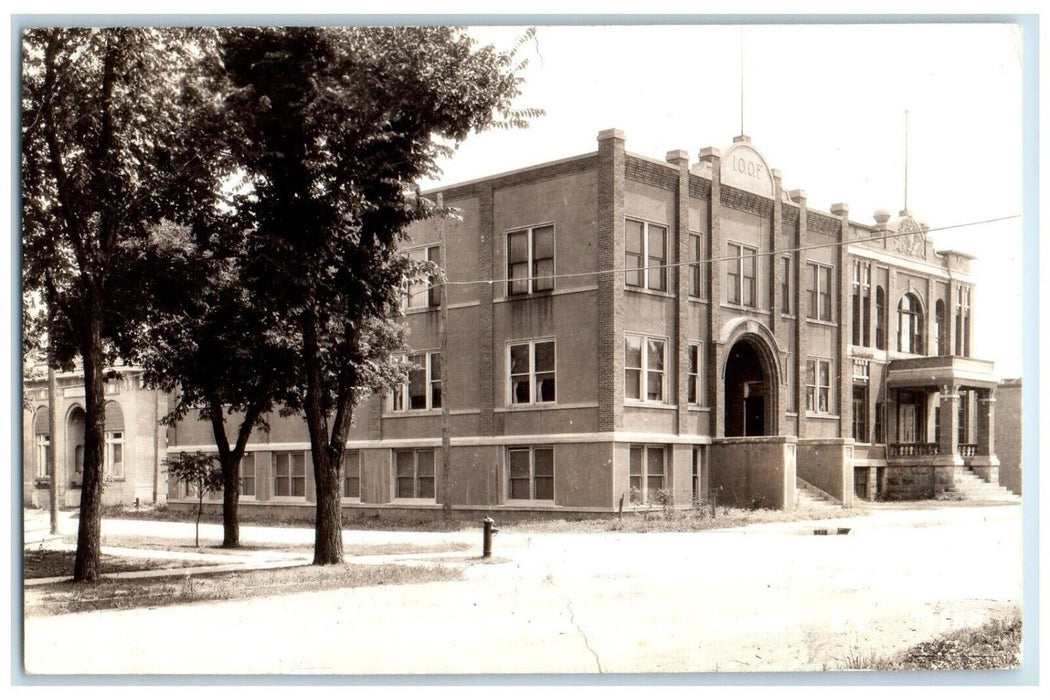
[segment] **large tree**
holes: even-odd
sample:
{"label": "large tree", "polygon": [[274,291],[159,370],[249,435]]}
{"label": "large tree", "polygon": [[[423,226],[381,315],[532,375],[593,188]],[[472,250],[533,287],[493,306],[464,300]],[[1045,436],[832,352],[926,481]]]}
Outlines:
{"label": "large tree", "polygon": [[[147,382],[174,395],[173,409],[163,420],[171,425],[193,414],[211,425],[222,476],[224,547],[239,547],[240,466],[250,437],[254,429],[269,430],[267,418],[294,379],[296,333],[288,333],[282,318],[266,307],[243,278],[247,232],[215,219],[195,232],[190,228],[166,223],[157,227],[142,252],[144,291],[152,300],[151,318],[141,329],[144,336],[135,346],[132,358],[144,367]],[[217,183],[217,191],[230,188]],[[236,203],[226,199],[227,208]]]}
{"label": "large tree", "polygon": [[70,28],[35,28],[24,32],[22,50],[22,126],[21,131],[24,282],[28,293],[40,292],[50,305],[48,318],[55,363],[69,365],[79,355],[83,364],[85,387],[85,426],[84,467],[74,581],[92,581],[98,579],[103,456],[104,368],[119,353],[128,353],[129,332],[148,310],[136,287],[134,242],[145,240],[153,226],[164,217],[180,223],[179,203],[187,175],[204,160],[186,126],[193,112],[216,107],[207,97],[202,63],[213,59],[212,32],[192,29]]}
{"label": "large tree", "polygon": [[436,172],[436,161],[472,132],[495,126],[521,125],[536,111],[512,109],[520,81],[514,52],[477,46],[463,30],[445,27],[401,27],[393,28],[264,28],[225,31],[222,52],[233,91],[227,105],[242,121],[243,138],[238,140],[236,157],[244,169],[253,192],[245,212],[254,230],[246,277],[269,308],[282,315],[298,339],[297,380],[285,398],[286,407],[303,413],[308,427],[317,496],[314,564],[342,562],[340,490],[342,453],[357,403],[369,392],[388,386],[402,375],[404,367],[390,361],[390,351],[403,345],[403,330],[389,320],[397,315],[400,289],[414,271],[399,247],[410,223],[435,214],[434,206],[413,194],[414,182]]}

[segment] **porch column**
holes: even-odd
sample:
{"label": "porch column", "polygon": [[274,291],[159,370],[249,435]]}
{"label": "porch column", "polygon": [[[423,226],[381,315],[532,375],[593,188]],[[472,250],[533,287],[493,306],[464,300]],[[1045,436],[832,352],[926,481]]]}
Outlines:
{"label": "porch column", "polygon": [[999,461],[995,453],[994,435],[995,431],[994,417],[996,400],[994,396],[995,390],[991,388],[977,391],[977,431],[975,451],[975,455],[970,461],[970,465],[974,473],[989,483],[999,484]]}
{"label": "porch column", "polygon": [[995,454],[995,406],[996,402],[994,389],[986,389],[977,391],[977,429],[975,455],[990,456]]}
{"label": "porch column", "polygon": [[940,392],[940,417],[938,451],[941,456],[950,456],[958,453],[958,410],[959,394],[957,385],[943,385]]}

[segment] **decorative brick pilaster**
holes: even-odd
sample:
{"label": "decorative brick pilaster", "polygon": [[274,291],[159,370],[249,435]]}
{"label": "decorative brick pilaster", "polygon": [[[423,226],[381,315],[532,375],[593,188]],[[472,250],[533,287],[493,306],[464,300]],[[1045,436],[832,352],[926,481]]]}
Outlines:
{"label": "decorative brick pilaster", "polygon": [[675,292],[676,345],[675,349],[676,365],[676,375],[677,433],[682,434],[687,431],[688,405],[688,303],[690,266],[682,264],[690,258],[689,245],[689,155],[684,149],[667,152],[666,158],[667,162],[678,167],[678,174],[676,196],[676,220],[674,224],[674,237],[677,253],[674,261],[677,265],[674,276],[677,281]]}
{"label": "decorative brick pilaster", "polygon": [[621,130],[609,129],[599,133],[599,164],[596,219],[598,232],[598,268],[603,271],[618,270],[598,275],[598,400],[599,404],[598,431],[611,432],[621,428],[623,419],[624,385],[623,368],[624,356],[623,345],[624,235],[625,136]]}
{"label": "decorative brick pilaster", "polygon": [[[490,436],[495,434],[494,408],[495,404],[494,389],[494,327],[493,284],[478,284],[479,312],[479,360],[478,365],[479,417],[479,435]],[[502,277],[496,274],[494,257],[495,243],[494,218],[494,199],[492,186],[490,184],[478,192],[479,221],[478,225],[479,247],[477,279],[490,280]]]}
{"label": "decorative brick pilaster", "polygon": [[831,213],[841,218],[841,225],[836,255],[837,305],[837,351],[838,391],[839,435],[842,439],[852,437],[852,367],[848,352],[852,327],[850,316],[850,258],[847,248],[849,232],[848,206],[844,203],[836,203],[831,206]]}
{"label": "decorative brick pilaster", "polygon": [[[713,421],[711,428],[711,437],[725,437],[724,377],[721,371],[723,366],[725,350],[719,340],[722,318],[721,306],[723,301],[722,287],[725,271],[724,263],[713,262],[709,265],[707,278],[708,292],[708,342],[705,347],[705,372],[707,380],[708,403]],[[726,253],[721,230],[721,210],[720,151],[715,148],[703,148],[699,155],[700,161],[711,163],[711,192],[709,206],[709,234],[707,238],[707,256],[709,260],[721,259]]]}
{"label": "decorative brick pilaster", "polygon": [[796,250],[792,255],[795,273],[794,306],[796,313],[796,321],[795,394],[797,402],[797,435],[800,439],[806,436],[806,417],[805,370],[808,353],[808,310],[804,305],[804,291],[807,287],[808,270],[803,263],[802,254],[799,249],[806,244],[808,219],[807,195],[804,190],[797,189],[789,192],[789,197],[799,208],[799,216],[796,239],[793,246]]}

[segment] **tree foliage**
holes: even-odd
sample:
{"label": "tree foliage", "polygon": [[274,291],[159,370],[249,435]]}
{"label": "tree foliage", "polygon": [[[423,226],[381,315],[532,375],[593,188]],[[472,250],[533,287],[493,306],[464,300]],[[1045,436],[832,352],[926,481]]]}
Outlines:
{"label": "tree foliage", "polygon": [[417,179],[436,173],[437,161],[470,133],[499,125],[519,125],[535,112],[512,109],[520,80],[514,54],[476,45],[464,31],[446,27],[396,27],[388,28],[271,28],[231,30],[223,35],[223,54],[232,90],[226,106],[239,115],[243,131],[235,154],[253,191],[243,210],[254,231],[249,243],[246,279],[297,334],[297,380],[284,398],[286,407],[303,413],[308,426],[317,492],[315,564],[342,561],[339,521],[340,460],[355,406],[368,393],[380,390],[403,378],[404,366],[390,361],[390,352],[404,347],[404,329],[390,320],[399,312],[399,295],[406,279],[416,272],[400,248],[409,224],[436,214],[436,206],[413,193]]}
{"label": "tree foliage", "polygon": [[47,309],[26,326],[32,337],[48,334],[54,364],[69,367],[78,355],[83,363],[86,390],[84,471],[74,580],[93,581],[99,574],[101,484],[100,475],[103,452],[103,370],[119,355],[128,355],[138,327],[148,310],[137,289],[138,244],[146,240],[152,227],[165,216],[179,224],[190,191],[188,174],[201,156],[184,124],[197,112],[218,107],[207,99],[203,65],[214,58],[214,33],[207,30],[124,28],[38,28],[25,31],[22,44],[22,126],[21,130],[23,281],[26,296]]}
{"label": "tree foliage", "polygon": [[220,491],[223,487],[223,478],[222,469],[216,465],[214,456],[199,452],[189,453],[182,452],[164,461],[169,479],[187,486],[198,499],[198,507],[195,528],[195,546],[199,547],[199,525],[203,511],[203,501],[207,494]]}

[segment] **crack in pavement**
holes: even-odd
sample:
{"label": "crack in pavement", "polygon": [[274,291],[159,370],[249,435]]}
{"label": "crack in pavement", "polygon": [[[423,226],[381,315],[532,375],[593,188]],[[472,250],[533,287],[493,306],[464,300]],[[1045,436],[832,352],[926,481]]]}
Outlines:
{"label": "crack in pavement", "polygon": [[587,649],[591,653],[595,660],[599,673],[604,673],[601,664],[599,656],[591,646],[586,635],[578,623],[575,622],[574,614],[572,607],[571,600],[567,600],[566,606],[570,616],[570,622],[574,625],[581,636]]}

